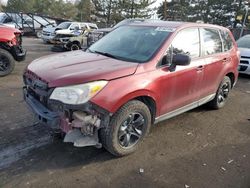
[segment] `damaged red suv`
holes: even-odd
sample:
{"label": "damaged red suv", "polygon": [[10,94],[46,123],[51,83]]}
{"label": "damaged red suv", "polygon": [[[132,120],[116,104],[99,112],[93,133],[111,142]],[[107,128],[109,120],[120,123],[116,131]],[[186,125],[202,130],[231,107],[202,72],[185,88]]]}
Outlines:
{"label": "damaged red suv", "polygon": [[149,131],[151,125],[185,112],[206,103],[215,109],[223,108],[228,97],[229,93],[237,81],[238,73],[239,53],[235,42],[229,30],[219,26],[191,23],[167,22],[150,22],[148,23],[136,23],[118,28],[94,44],[86,51],[75,51],[40,58],[29,64],[24,74],[24,98],[35,113],[40,121],[49,125],[54,129],[58,129],[65,133],[64,142],[70,142],[79,147],[88,146],[105,147],[108,151],[117,156],[127,155],[135,151]]}

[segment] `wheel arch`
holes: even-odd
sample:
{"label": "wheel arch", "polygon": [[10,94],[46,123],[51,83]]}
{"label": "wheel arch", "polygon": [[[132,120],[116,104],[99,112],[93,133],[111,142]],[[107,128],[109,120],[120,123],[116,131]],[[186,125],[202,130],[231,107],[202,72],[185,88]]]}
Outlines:
{"label": "wheel arch", "polygon": [[152,117],[152,123],[154,122],[155,118],[156,117],[158,113],[159,105],[157,102],[157,95],[149,91],[141,90],[134,92],[127,95],[123,97],[110,109],[112,113],[114,113],[118,110],[124,105],[130,101],[134,100],[138,100],[144,103],[149,109],[151,113]]}
{"label": "wheel arch", "polygon": [[131,100],[137,100],[142,102],[149,108],[151,115],[151,122],[154,123],[156,115],[156,110],[157,110],[156,106],[156,102],[155,101],[152,97],[148,96],[139,96],[141,97],[137,97]]}
{"label": "wheel arch", "polygon": [[235,81],[236,78],[234,73],[232,72],[227,73],[225,76],[228,76],[230,78],[232,86],[230,87],[233,87],[235,83],[236,79]]}

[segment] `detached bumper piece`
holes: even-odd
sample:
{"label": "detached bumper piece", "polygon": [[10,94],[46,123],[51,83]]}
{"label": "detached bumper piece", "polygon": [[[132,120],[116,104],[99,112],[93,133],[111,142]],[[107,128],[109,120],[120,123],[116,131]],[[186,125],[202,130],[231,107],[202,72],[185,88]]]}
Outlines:
{"label": "detached bumper piece", "polygon": [[78,129],[74,129],[70,131],[69,131],[64,138],[64,142],[68,142],[73,143],[75,147],[81,147],[90,146],[94,146],[98,148],[101,148],[102,146],[99,142],[97,131],[95,135],[91,136],[83,136],[81,131]]}
{"label": "detached bumper piece", "polygon": [[25,60],[26,54],[26,50],[25,50],[20,46],[12,46],[11,48],[11,52],[13,55],[16,61],[21,61]]}

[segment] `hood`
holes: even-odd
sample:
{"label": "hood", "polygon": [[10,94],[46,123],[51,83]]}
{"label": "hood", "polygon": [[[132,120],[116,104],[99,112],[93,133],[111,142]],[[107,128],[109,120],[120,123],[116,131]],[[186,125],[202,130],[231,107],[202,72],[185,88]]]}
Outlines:
{"label": "hood", "polygon": [[101,80],[110,80],[134,74],[137,68],[138,63],[127,62],[114,59],[104,56],[92,53],[87,53],[80,50],[78,51],[68,52],[55,55],[52,55],[40,58],[34,61],[28,65],[27,70],[31,72],[40,78],[48,83],[49,87],[55,87],[71,85],[84,83],[92,81]]}
{"label": "hood", "polygon": [[43,31],[47,32],[52,33],[55,31],[56,27],[46,27],[42,29],[44,30]]}
{"label": "hood", "polygon": [[250,49],[248,48],[238,48],[240,52],[240,55],[243,56],[250,57]]}
{"label": "hood", "polygon": [[17,33],[21,33],[21,31],[10,25],[13,25],[11,24],[0,24],[0,31],[4,33],[5,32]]}

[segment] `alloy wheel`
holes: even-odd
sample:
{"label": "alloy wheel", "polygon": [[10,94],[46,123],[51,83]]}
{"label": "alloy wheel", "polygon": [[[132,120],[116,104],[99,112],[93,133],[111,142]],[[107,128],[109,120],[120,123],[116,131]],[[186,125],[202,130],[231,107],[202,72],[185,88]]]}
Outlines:
{"label": "alloy wheel", "polygon": [[128,148],[132,147],[137,144],[140,139],[143,135],[145,120],[142,114],[138,113],[131,113],[127,118],[121,125],[118,132],[118,140],[120,145],[124,148]]}
{"label": "alloy wheel", "polygon": [[220,89],[218,97],[218,102],[219,104],[224,103],[228,96],[230,89],[230,84],[227,82],[225,82],[220,88]]}

